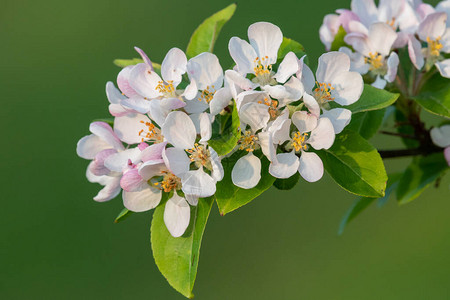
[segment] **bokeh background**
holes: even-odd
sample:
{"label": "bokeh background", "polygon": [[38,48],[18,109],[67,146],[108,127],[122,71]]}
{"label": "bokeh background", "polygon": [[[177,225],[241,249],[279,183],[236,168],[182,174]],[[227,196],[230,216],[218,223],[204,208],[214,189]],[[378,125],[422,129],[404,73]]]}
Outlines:
{"label": "bokeh background", "polygon": [[[77,157],[75,151],[76,141],[88,133],[89,121],[108,116],[107,101],[104,90],[106,81],[115,79],[119,69],[112,64],[113,59],[137,57],[132,46],[140,46],[155,61],[161,61],[166,51],[175,46],[184,49],[192,32],[203,19],[231,3],[227,1],[119,1],[90,0],[64,1],[2,0],[0,11],[0,126],[1,130],[0,279],[0,299],[183,299],[168,284],[154,264],[149,241],[151,212],[136,214],[119,225],[112,222],[123,206],[120,197],[107,203],[97,203],[92,200],[100,186],[88,183],[84,176],[88,162]],[[326,175],[319,183],[310,184],[300,183],[293,191],[283,192],[272,189],[246,206],[222,218],[214,207],[205,233],[194,294],[201,299],[450,299],[450,217],[449,176],[444,179],[440,189],[430,188],[421,198],[400,208],[392,199],[384,208],[371,207],[354,221],[341,236],[337,235],[339,221],[355,198],[340,188]],[[233,34],[245,38],[248,25],[263,20],[278,24],[285,35],[301,42],[307,48],[313,66],[323,50],[317,33],[323,16],[341,7],[349,7],[349,1],[323,0],[307,1],[240,1],[235,16],[223,29],[215,50],[225,68],[231,64],[226,44]],[[398,171],[408,163],[408,158],[387,162],[388,171]],[[378,137],[372,142],[381,146],[397,147],[394,140]]]}

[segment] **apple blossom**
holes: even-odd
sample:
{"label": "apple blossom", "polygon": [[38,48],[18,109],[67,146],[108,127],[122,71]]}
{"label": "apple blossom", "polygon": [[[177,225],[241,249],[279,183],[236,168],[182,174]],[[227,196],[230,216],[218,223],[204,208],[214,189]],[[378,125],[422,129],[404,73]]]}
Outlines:
{"label": "apple blossom", "polygon": [[444,148],[444,155],[447,162],[450,167],[450,125],[444,125],[440,127],[435,127],[431,129],[430,134],[432,140],[435,145],[439,147]]}

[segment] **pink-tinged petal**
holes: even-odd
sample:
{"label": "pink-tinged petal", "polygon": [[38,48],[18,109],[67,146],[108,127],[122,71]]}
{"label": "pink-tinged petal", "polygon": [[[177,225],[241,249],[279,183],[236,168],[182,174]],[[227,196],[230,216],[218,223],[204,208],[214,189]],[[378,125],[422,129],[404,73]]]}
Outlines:
{"label": "pink-tinged petal", "polygon": [[350,110],[342,108],[333,108],[335,109],[328,110],[324,110],[322,116],[329,119],[333,125],[335,134],[338,134],[350,123],[351,119],[352,112]]}
{"label": "pink-tinged petal", "polygon": [[133,149],[128,149],[111,155],[106,158],[104,162],[105,166],[112,171],[119,172],[121,172],[128,169],[129,164],[130,160],[132,164],[135,164],[141,161],[141,151],[137,148],[131,148]]}
{"label": "pink-tinged petal", "polygon": [[440,127],[435,127],[431,129],[430,134],[433,143],[438,146],[444,148],[449,147],[450,145],[450,125],[444,125]]}
{"label": "pink-tinged petal", "polygon": [[331,122],[328,118],[320,117],[316,128],[311,131],[311,135],[307,141],[313,148],[317,150],[324,149],[329,149],[333,145],[335,138],[334,128]]}
{"label": "pink-tinged petal", "polygon": [[163,99],[154,99],[150,101],[150,110],[149,114],[151,119],[155,121],[159,126],[163,125],[168,114],[173,110],[181,108],[186,106],[185,102],[177,98],[165,98]]}
{"label": "pink-tinged petal", "polygon": [[419,70],[423,67],[424,63],[424,57],[422,53],[422,46],[420,42],[413,36],[411,36],[408,41],[408,51],[410,59],[414,66]]}
{"label": "pink-tinged petal", "polygon": [[349,22],[347,26],[348,28],[348,33],[359,33],[363,35],[368,36],[369,35],[369,31],[367,27],[358,20],[353,20]]}
{"label": "pink-tinged petal", "polygon": [[409,34],[406,32],[398,32],[397,34],[397,38],[392,46],[392,48],[397,49],[405,47],[408,43],[409,39]]}
{"label": "pink-tinged petal", "polygon": [[120,181],[120,184],[123,190],[130,192],[141,190],[143,184],[147,185],[147,182],[143,180],[143,179],[139,174],[138,169],[132,169],[125,172]]}
{"label": "pink-tinged petal", "polygon": [[235,62],[239,73],[244,75],[250,73],[254,73],[254,60],[256,59],[257,55],[253,48],[248,42],[241,39],[237,37],[232,37],[229,42],[228,48],[231,56]]}
{"label": "pink-tinged petal", "polygon": [[371,85],[376,88],[380,89],[384,89],[387,83],[385,79],[384,79],[380,76],[378,75],[375,80]]}
{"label": "pink-tinged petal", "polygon": [[123,145],[117,136],[113,131],[110,125],[104,122],[94,122],[90,124],[89,130],[94,134],[99,137],[110,145],[115,149],[118,150],[122,150],[124,149]]}
{"label": "pink-tinged petal", "polygon": [[310,152],[306,152],[302,151],[300,158],[300,162],[298,170],[300,174],[306,181],[311,182],[315,182],[321,179],[323,175],[324,171],[323,163],[320,158],[316,153]]}
{"label": "pink-tinged petal", "polygon": [[304,133],[309,132],[316,128],[318,123],[318,119],[315,115],[309,114],[305,111],[296,111],[298,112],[294,112],[291,118],[293,123],[297,128],[300,133]]}
{"label": "pink-tinged petal", "polygon": [[251,126],[253,132],[266,127],[269,120],[270,120],[270,116],[267,105],[263,104],[254,103],[250,102],[242,106],[239,112],[240,121]]}
{"label": "pink-tinged petal", "polygon": [[175,88],[181,82],[183,73],[186,73],[187,60],[186,56],[183,51],[177,48],[172,48],[166,55],[161,65],[161,74],[163,78],[166,82],[172,81]]}
{"label": "pink-tinged petal", "polygon": [[92,173],[97,176],[107,175],[111,172],[104,164],[105,160],[111,155],[112,155],[118,152],[114,149],[105,149],[105,150],[98,152],[93,161],[89,166]]}
{"label": "pink-tinged petal", "polygon": [[90,160],[94,159],[97,154],[102,151],[106,149],[112,149],[113,147],[97,136],[93,134],[91,134],[80,139],[77,144],[77,148],[76,151],[78,156],[82,158]]}
{"label": "pink-tinged petal", "polygon": [[187,228],[189,224],[190,220],[190,207],[185,199],[177,195],[176,191],[171,198],[167,202],[165,206],[164,213],[164,222],[170,234],[174,237],[179,237],[183,235]]}
{"label": "pink-tinged petal", "polygon": [[353,12],[350,10],[344,9],[340,9],[336,11],[339,13],[339,22],[347,33],[351,32],[350,28],[349,27],[350,22],[355,21],[359,21],[359,17]]}
{"label": "pink-tinged petal", "polygon": [[386,75],[384,77],[387,82],[392,82],[395,80],[399,63],[399,58],[397,54],[398,53],[392,52],[387,61],[388,70]]}
{"label": "pink-tinged petal", "polygon": [[207,113],[203,113],[199,115],[200,134],[201,138],[199,142],[201,143],[205,143],[206,142],[211,138],[212,134],[212,129],[211,120],[208,114]]}
{"label": "pink-tinged petal", "polygon": [[252,46],[255,50],[260,59],[266,58],[265,63],[272,64],[276,63],[278,51],[283,39],[282,33],[279,27],[273,24],[266,22],[258,22],[249,26],[248,31],[248,35],[249,41]]}
{"label": "pink-tinged petal", "polygon": [[114,198],[119,194],[121,190],[119,182],[120,182],[120,177],[116,177],[106,176],[110,178],[109,179],[107,183],[104,187],[104,188],[100,190],[98,194],[93,198],[93,200],[99,202],[103,202],[108,201]]}
{"label": "pink-tinged petal", "polygon": [[351,1],[351,9],[367,27],[371,24],[377,20],[377,9],[373,0],[355,0]]}
{"label": "pink-tinged petal", "polygon": [[316,72],[316,77],[318,82],[323,83],[330,83],[336,76],[340,75],[349,71],[350,67],[350,58],[345,53],[334,51],[335,52],[330,52],[323,54],[319,57],[319,61],[318,68]]}
{"label": "pink-tinged petal", "polygon": [[377,52],[385,56],[389,55],[391,49],[393,45],[397,38],[397,34],[392,28],[392,27],[385,23],[375,23],[370,26],[369,33],[368,37],[372,48],[372,52]]}
{"label": "pink-tinged petal", "polygon": [[298,66],[299,64],[298,70],[296,74],[296,77],[301,80],[302,83],[306,92],[311,93],[315,85],[315,79],[314,75],[312,71],[304,62],[306,55],[305,55],[299,60],[298,61]]}
{"label": "pink-tinged petal", "polygon": [[163,160],[161,158],[160,160],[156,160],[148,161],[145,162],[139,166],[138,171],[139,174],[145,182],[156,176],[162,176],[168,170]]}
{"label": "pink-tinged petal", "polygon": [[161,142],[163,143],[158,143],[151,145],[143,150],[142,149],[141,158],[143,162],[144,162],[152,160],[158,160],[162,159],[162,153],[165,148],[167,144],[167,142]]}
{"label": "pink-tinged petal", "polygon": [[360,33],[348,33],[344,38],[345,43],[352,46],[354,50],[368,57],[370,52],[375,52],[367,36]]}
{"label": "pink-tinged petal", "polygon": [[250,189],[254,187],[259,183],[261,176],[261,161],[250,151],[248,154],[240,158],[233,167],[231,175],[233,184],[241,188],[246,189]]}
{"label": "pink-tinged petal", "polygon": [[138,94],[137,93],[131,86],[129,82],[129,79],[131,71],[134,67],[135,66],[127,66],[120,71],[117,77],[117,84],[121,92],[128,97],[129,97],[133,96]]}
{"label": "pink-tinged petal", "polygon": [[346,72],[339,75],[332,79],[331,83],[334,88],[331,92],[332,97],[333,97],[335,102],[341,105],[349,105],[355,103],[360,97],[363,91],[364,87],[364,83],[362,77],[359,73],[355,72]]}
{"label": "pink-tinged petal", "polygon": [[297,64],[298,59],[294,52],[288,52],[280,64],[276,74],[274,77],[279,83],[283,83],[285,82],[293,75],[298,72],[298,62]]}
{"label": "pink-tinged petal", "polygon": [[146,63],[141,63],[134,66],[131,70],[129,74],[129,85],[140,95],[149,99],[158,98],[161,94],[157,88],[158,85],[161,79],[157,73],[151,70],[151,69]]}
{"label": "pink-tinged petal", "polygon": [[137,47],[134,47],[134,48],[139,54],[147,65],[150,66],[151,70],[154,71],[151,60],[149,58],[143,50]]}
{"label": "pink-tinged petal", "polygon": [[450,78],[450,59],[447,59],[439,62],[436,62],[435,65],[439,71],[442,77]]}
{"label": "pink-tinged petal", "polygon": [[269,173],[273,176],[277,178],[288,178],[292,176],[297,172],[299,165],[299,158],[296,156],[294,151],[287,153],[281,153],[276,155],[276,161],[272,162],[269,167]]}
{"label": "pink-tinged petal", "polygon": [[124,99],[121,104],[125,108],[130,112],[132,113],[136,113],[145,114],[149,112],[150,108],[150,101],[136,95],[127,99]]}
{"label": "pink-tinged petal", "polygon": [[179,148],[168,148],[163,151],[162,156],[165,163],[168,169],[175,175],[179,177],[182,174],[188,171],[191,163],[190,159],[184,150]]}
{"label": "pink-tinged petal", "polygon": [[119,104],[110,104],[108,107],[108,109],[111,115],[115,117],[118,117],[123,116],[129,113],[131,113],[121,105]]}
{"label": "pink-tinged petal", "polygon": [[141,142],[138,146],[139,150],[143,151],[150,146],[146,143],[145,142]]}
{"label": "pink-tinged petal", "polygon": [[186,194],[192,195],[201,198],[208,197],[214,195],[216,191],[216,182],[211,176],[204,172],[202,168],[201,169],[189,171],[185,173],[181,176],[182,184],[182,191]]}
{"label": "pink-tinged petal", "polygon": [[399,0],[395,1],[389,0],[381,0],[379,1],[378,12],[378,18],[380,21],[389,22],[393,20],[394,22],[394,26],[396,20],[401,14],[404,9],[405,6],[408,5],[405,0]]}
{"label": "pink-tinged petal", "polygon": [[212,169],[211,175],[215,181],[220,181],[222,180],[224,175],[224,171],[223,167],[221,163],[221,160],[219,156],[215,150],[211,147],[208,147],[210,154]]}
{"label": "pink-tinged petal", "polygon": [[193,206],[197,206],[198,204],[198,200],[199,198],[195,196],[187,194],[185,194],[185,198],[188,202],[189,204]]}
{"label": "pink-tinged petal", "polygon": [[123,199],[123,203],[126,208],[131,211],[136,212],[142,212],[147,211],[154,208],[160,203],[162,191],[149,185],[147,186],[149,187],[136,192],[131,192],[123,191],[122,195]]}
{"label": "pink-tinged petal", "polygon": [[210,114],[214,116],[220,113],[223,109],[229,105],[232,98],[231,92],[229,88],[225,87],[220,89],[214,94],[213,98],[209,104],[210,106]]}
{"label": "pink-tinged petal", "polygon": [[145,124],[152,121],[146,115],[140,114],[131,114],[119,117],[116,117],[114,123],[114,131],[120,140],[128,144],[137,144],[143,141],[143,139],[146,140],[141,133],[144,131],[148,131],[148,127]]}
{"label": "pink-tinged petal", "polygon": [[329,51],[337,33],[339,29],[340,23],[339,16],[334,14],[329,14],[324,17],[323,22],[319,30],[320,39],[321,41],[325,46],[327,51]]}
{"label": "pink-tinged petal", "polygon": [[187,149],[193,148],[195,143],[196,135],[196,130],[194,125],[192,121],[186,113],[178,111],[173,111],[168,115],[164,124],[161,130],[162,134],[168,142],[178,148]]}
{"label": "pink-tinged petal", "polygon": [[443,12],[437,12],[428,15],[420,24],[417,33],[419,37],[422,41],[427,41],[427,37],[428,38],[435,40],[443,35],[446,29],[447,14]]}
{"label": "pink-tinged petal", "polygon": [[190,79],[196,81],[198,90],[204,90],[209,88],[209,91],[217,90],[222,87],[223,83],[223,70],[216,55],[212,54],[213,53],[204,52],[190,59],[187,64],[187,72]]}
{"label": "pink-tinged petal", "polygon": [[111,81],[108,81],[106,85],[106,93],[108,100],[111,104],[120,104],[122,100],[126,99],[126,97],[120,93],[120,92],[114,85]]}
{"label": "pink-tinged petal", "polygon": [[450,147],[448,147],[444,149],[444,156],[446,160],[448,165],[450,166]]}

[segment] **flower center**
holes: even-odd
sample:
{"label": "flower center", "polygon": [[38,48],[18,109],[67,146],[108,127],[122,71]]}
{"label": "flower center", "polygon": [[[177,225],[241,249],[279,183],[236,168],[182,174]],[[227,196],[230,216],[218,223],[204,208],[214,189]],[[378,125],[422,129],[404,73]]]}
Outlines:
{"label": "flower center", "polygon": [[263,101],[259,100],[258,103],[260,104],[264,104],[268,106],[268,111],[272,121],[274,119],[279,115],[279,112],[277,108],[278,104],[278,102],[274,100],[266,98],[265,97]]}
{"label": "flower center", "polygon": [[145,140],[153,141],[154,143],[158,143],[163,142],[163,137],[161,133],[161,130],[155,126],[155,125],[148,121],[139,121],[146,127],[145,129],[141,129],[138,134],[141,138],[142,143]]}
{"label": "flower center", "polygon": [[175,91],[176,91],[173,85],[173,81],[171,80],[169,80],[166,85],[163,81],[159,81],[158,84],[155,89],[162,94],[163,94],[163,96],[167,98],[171,98],[176,96]]}
{"label": "flower center", "polygon": [[331,96],[331,91],[335,89],[330,83],[320,83],[316,81],[317,86],[314,90],[314,96],[320,106],[322,106],[328,102],[334,100],[335,98]]}
{"label": "flower center", "polygon": [[273,83],[272,74],[273,74],[272,70],[272,66],[271,64],[267,64],[268,56],[266,56],[262,58],[257,57],[254,61],[255,66],[254,68],[254,72],[256,76],[253,80],[253,81],[258,83],[263,86],[269,84]]}
{"label": "flower center", "polygon": [[251,152],[259,148],[259,144],[255,142],[259,141],[257,136],[252,134],[251,131],[245,131],[244,135],[242,136],[241,137],[238,143],[239,145],[239,149],[242,150],[246,150],[247,152]]}
{"label": "flower center", "polygon": [[199,167],[204,167],[210,170],[212,169],[211,160],[211,155],[209,149],[208,149],[204,146],[200,145],[196,143],[192,149],[188,149],[186,150],[189,154],[190,161],[195,163],[196,167],[201,168]]}
{"label": "flower center", "polygon": [[[210,86],[212,87],[208,86],[207,86],[205,90],[203,90],[198,100],[201,101],[207,101],[205,102],[210,103],[213,98],[214,94],[215,94],[214,85]],[[210,89],[211,87],[211,91]]]}
{"label": "flower center", "polygon": [[386,24],[390,26],[390,27],[396,31],[396,29],[397,29],[395,25],[396,19],[394,16],[391,20],[386,21]]}
{"label": "flower center", "polygon": [[427,37],[427,40],[429,52],[431,56],[435,56],[436,57],[440,55],[440,51],[443,47],[442,43],[440,41],[441,37],[439,37],[434,40],[433,40],[429,37]]}
{"label": "flower center", "polygon": [[296,132],[295,132],[292,138],[292,142],[291,145],[295,150],[297,152],[301,150],[306,150],[308,149],[308,145],[306,143],[308,135],[308,133],[303,133],[303,134],[298,131]]}
{"label": "flower center", "polygon": [[158,187],[165,192],[169,192],[173,190],[179,190],[181,187],[181,179],[175,175],[169,172],[164,172],[163,181],[154,183],[154,185]]}
{"label": "flower center", "polygon": [[377,52],[374,53],[370,52],[368,57],[365,57],[365,63],[370,65],[369,68],[370,71],[372,71],[380,69],[384,66],[384,63],[383,56]]}

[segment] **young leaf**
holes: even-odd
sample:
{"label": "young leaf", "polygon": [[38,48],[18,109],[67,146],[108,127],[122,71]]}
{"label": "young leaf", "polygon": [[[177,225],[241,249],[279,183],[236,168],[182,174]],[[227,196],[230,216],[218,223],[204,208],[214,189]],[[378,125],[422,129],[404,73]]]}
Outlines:
{"label": "young leaf", "polygon": [[287,53],[291,52],[291,51],[295,53],[298,58],[300,58],[306,54],[305,49],[301,44],[289,38],[284,37],[281,45],[278,51],[278,55],[277,59],[280,61],[284,58]]}
{"label": "young leaf", "polygon": [[127,218],[132,214],[133,214],[133,212],[128,210],[129,209],[123,208],[122,210],[116,218],[114,222],[117,223],[118,223],[125,220]]}
{"label": "young leaf", "polygon": [[186,53],[188,57],[193,57],[203,52],[213,52],[214,45],[222,28],[226,22],[230,20],[234,13],[237,5],[233,3],[225,8],[214,14],[205,20],[194,32],[190,39],[189,43],[187,47]]}
{"label": "young leaf", "polygon": [[225,155],[232,151],[237,144],[241,136],[240,125],[240,121],[236,105],[234,105],[231,114],[221,115],[216,116],[216,124],[219,128],[215,128],[214,133],[212,137],[207,143],[221,156]]}
{"label": "young leaf", "polygon": [[346,190],[357,195],[368,197],[383,197],[385,192],[387,176],[382,159],[376,149],[356,132],[347,129],[336,137],[334,144],[330,149],[326,150],[317,151],[323,162],[326,170],[339,185]]}
{"label": "young leaf", "polygon": [[431,155],[423,157],[415,157],[412,162],[405,171],[400,179],[397,191],[397,201],[401,204],[408,203],[416,198],[428,187],[436,180],[444,174],[449,168],[445,159],[442,153],[436,153]]}
{"label": "young leaf", "polygon": [[379,110],[369,111],[353,114],[351,121],[347,128],[352,130],[360,134],[364,138],[368,140],[376,134],[383,121],[386,109],[381,109]]}
{"label": "young leaf", "polygon": [[[339,227],[338,234],[341,235],[349,222],[351,221],[371,204],[377,198],[362,197],[358,197],[354,202],[343,218],[341,222]],[[384,197],[378,199],[378,207],[382,207],[389,199],[392,192],[396,187],[401,174],[396,173],[391,175],[390,175],[387,183],[387,187],[386,192]]]}
{"label": "young leaf", "polygon": [[346,36],[346,32],[344,28],[341,25],[336,35],[335,36],[334,40],[331,45],[331,51],[338,51],[341,47],[345,46],[349,47],[348,46],[344,41],[344,37]]}
{"label": "young leaf", "polygon": [[[144,62],[143,59],[139,58],[134,58],[132,59],[115,59],[113,62],[116,66],[121,67],[123,68],[131,65],[135,65],[139,63],[143,63]],[[157,63],[152,62],[152,66],[156,72],[160,72],[161,68],[161,65]]]}
{"label": "young leaf", "polygon": [[222,162],[225,172],[224,177],[221,181],[217,183],[217,190],[215,195],[221,216],[224,215],[248,203],[261,194],[273,185],[275,178],[270,175],[268,171],[269,166],[269,162],[261,152],[262,151],[255,151],[255,155],[261,159],[262,166],[261,171],[261,178],[257,186],[251,189],[243,189],[234,185],[231,178],[231,172],[237,160],[245,154],[244,151],[238,151],[231,156],[222,160]]}
{"label": "young leaf", "polygon": [[294,175],[289,178],[285,179],[283,179],[277,178],[274,183],[274,187],[280,190],[289,190],[295,187],[295,185],[299,182],[300,176],[300,175],[297,171]]}
{"label": "young leaf", "polygon": [[399,96],[399,94],[389,92],[385,90],[378,89],[365,83],[363,92],[359,100],[353,104],[345,107],[350,110],[355,114],[356,113],[381,109],[389,106],[395,102]]}
{"label": "young leaf", "polygon": [[151,242],[154,259],[160,271],[174,289],[189,298],[194,297],[192,293],[197,271],[201,241],[213,202],[213,197],[199,199],[198,206],[193,208],[193,212],[191,215],[191,223],[185,234],[181,237],[175,238],[169,233],[163,219],[165,204],[157,207],[154,212],[151,227]]}
{"label": "young leaf", "polygon": [[442,77],[439,73],[435,73],[431,78],[427,80],[421,91],[417,96],[413,97],[414,100],[426,110],[434,114],[450,118],[450,79]]}

